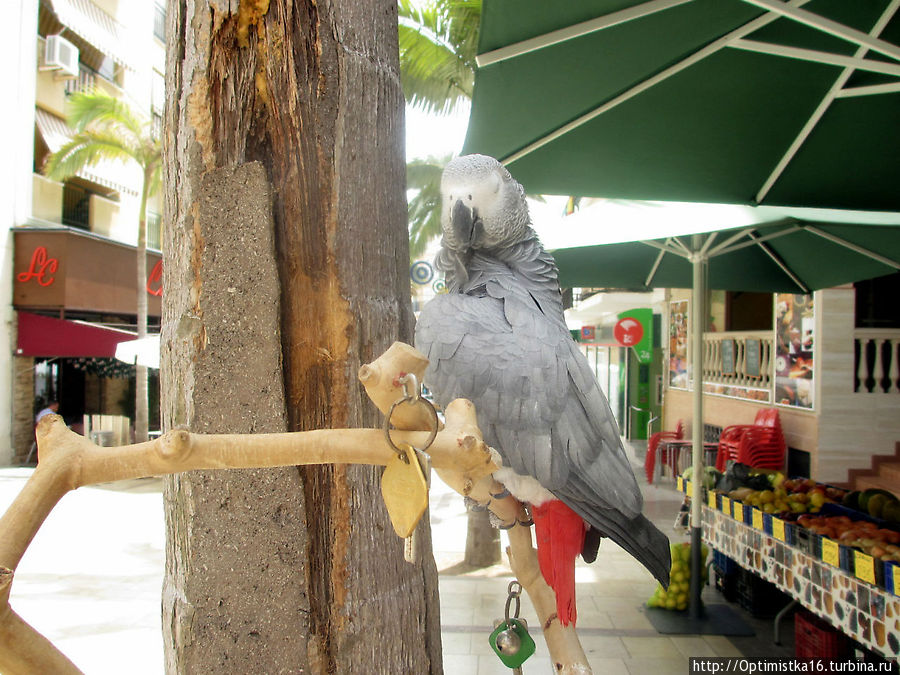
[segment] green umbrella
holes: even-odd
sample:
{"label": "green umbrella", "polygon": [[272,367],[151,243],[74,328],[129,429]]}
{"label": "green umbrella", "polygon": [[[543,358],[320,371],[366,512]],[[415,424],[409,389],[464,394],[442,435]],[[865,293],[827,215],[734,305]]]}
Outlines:
{"label": "green umbrella", "polygon": [[[497,156],[530,193],[900,212],[900,192],[894,184],[900,169],[900,19],[895,18],[900,0],[584,0],[553,4],[540,0],[484,0],[470,124],[463,151]],[[556,251],[563,284],[692,287],[694,354],[702,354],[702,320],[707,274],[715,287],[736,290],[807,290],[891,272],[898,259],[895,227],[833,225],[825,221],[795,219],[741,233],[693,234],[647,245],[611,246],[611,256],[588,250]],[[700,506],[694,499],[691,516],[693,547],[691,619],[700,618]],[[702,390],[694,385],[694,485],[699,485],[702,460]],[[724,244],[736,248],[717,259],[708,256]],[[786,276],[787,258],[802,272]]]}
{"label": "green umbrella", "polygon": [[543,0],[485,0],[470,123],[464,150],[498,157],[530,192],[643,199],[821,207],[900,211],[900,193],[894,184],[900,168],[900,18],[895,18],[896,0],[660,0],[583,0],[552,4]]}
{"label": "green umbrella", "polygon": [[[789,216],[727,228],[710,228],[633,241],[605,242],[598,237],[592,245],[555,249],[554,256],[560,269],[560,282],[565,287],[607,287],[645,290],[651,288],[691,288],[693,284],[692,259],[701,258],[707,267],[705,279],[707,288],[737,291],[809,293],[815,290],[893,273],[900,269],[900,214],[878,214],[858,213],[856,223],[805,220]],[[767,215],[778,213],[777,209],[768,209]],[[695,251],[694,237],[700,239]],[[829,214],[819,211],[818,217]]]}

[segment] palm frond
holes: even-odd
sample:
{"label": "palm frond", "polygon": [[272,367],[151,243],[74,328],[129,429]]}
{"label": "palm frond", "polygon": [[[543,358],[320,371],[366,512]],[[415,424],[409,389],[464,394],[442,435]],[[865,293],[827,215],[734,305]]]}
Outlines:
{"label": "palm frond", "polygon": [[407,189],[416,193],[408,200],[408,221],[410,236],[410,254],[413,259],[420,257],[425,251],[429,243],[441,235],[440,215],[441,211],[440,181],[444,166],[449,162],[452,156],[440,158],[415,159],[407,164]]}
{"label": "palm frond", "polygon": [[67,103],[67,121],[77,134],[91,128],[99,129],[117,129],[123,138],[136,147],[142,144],[144,137],[149,136],[149,123],[141,119],[127,102],[104,93],[103,92],[77,92],[69,97]]}
{"label": "palm frond", "polygon": [[79,172],[86,167],[93,166],[102,161],[120,161],[125,162],[136,159],[129,148],[125,146],[117,136],[109,134],[100,134],[96,132],[82,132],[77,134],[57,151],[48,157],[43,170],[45,175],[52,180],[63,181]]}
{"label": "palm frond", "polygon": [[400,17],[398,31],[401,71],[401,83],[408,102],[428,113],[446,114],[454,110],[461,101],[471,98],[474,76],[477,39],[481,10],[481,1],[435,0],[423,6],[414,6],[407,0],[399,0],[398,9]]}

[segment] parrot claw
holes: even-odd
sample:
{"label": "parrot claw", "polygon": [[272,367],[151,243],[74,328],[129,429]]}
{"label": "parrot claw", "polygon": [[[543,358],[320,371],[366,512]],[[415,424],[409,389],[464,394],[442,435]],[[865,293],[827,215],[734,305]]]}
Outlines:
{"label": "parrot claw", "polygon": [[507,497],[511,496],[511,494],[508,489],[504,488],[502,491],[496,494],[491,493],[491,497],[495,499],[503,499]]}
{"label": "parrot claw", "polygon": [[464,503],[468,511],[481,512],[487,510],[487,505],[481,504],[475,500],[469,497],[464,497]]}
{"label": "parrot claw", "polygon": [[498,529],[504,530],[508,530],[515,526],[516,522],[514,521],[511,523],[506,523],[502,520],[494,513],[491,511],[489,514],[490,521],[492,526]]}

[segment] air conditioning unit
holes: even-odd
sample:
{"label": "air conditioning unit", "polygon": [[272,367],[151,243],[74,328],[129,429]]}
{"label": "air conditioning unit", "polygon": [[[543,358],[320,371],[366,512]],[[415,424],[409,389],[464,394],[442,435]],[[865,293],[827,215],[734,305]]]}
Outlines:
{"label": "air conditioning unit", "polygon": [[77,78],[79,73],[79,51],[77,47],[60,35],[49,35],[46,39],[43,69],[58,70],[60,75],[67,78]]}

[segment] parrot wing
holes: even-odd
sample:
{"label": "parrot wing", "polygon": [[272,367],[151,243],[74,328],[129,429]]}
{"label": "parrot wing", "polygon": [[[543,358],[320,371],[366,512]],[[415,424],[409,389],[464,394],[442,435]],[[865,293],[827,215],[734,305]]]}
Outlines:
{"label": "parrot wing", "polygon": [[[614,417],[587,362],[572,339],[564,323],[544,316],[536,299],[520,297],[492,281],[486,284],[482,297],[459,294],[440,295],[424,308],[416,329],[416,345],[430,360],[425,379],[442,406],[459,397],[473,401],[486,442],[500,452],[505,465],[522,475],[530,475],[558,497],[593,504],[599,511],[613,509],[629,520],[641,514],[642,497],[621,442]],[[590,523],[603,529],[601,523],[582,514]]]}

